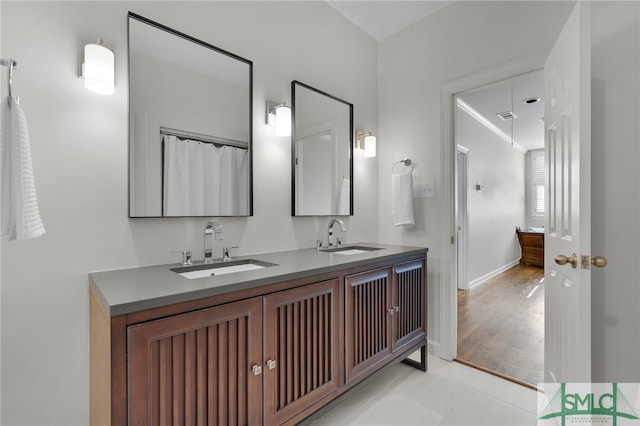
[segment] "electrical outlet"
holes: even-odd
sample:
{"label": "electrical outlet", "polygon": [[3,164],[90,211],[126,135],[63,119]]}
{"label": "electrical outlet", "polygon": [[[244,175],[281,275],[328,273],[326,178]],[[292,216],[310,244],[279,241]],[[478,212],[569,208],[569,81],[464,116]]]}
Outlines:
{"label": "electrical outlet", "polygon": [[414,198],[435,198],[434,182],[426,182],[424,183],[420,183],[414,184],[413,192]]}

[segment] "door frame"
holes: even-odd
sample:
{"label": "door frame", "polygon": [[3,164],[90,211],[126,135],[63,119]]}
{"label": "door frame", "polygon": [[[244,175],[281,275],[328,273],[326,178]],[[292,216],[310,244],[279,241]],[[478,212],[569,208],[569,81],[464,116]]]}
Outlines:
{"label": "door frame", "polygon": [[542,69],[548,55],[548,51],[543,51],[485,70],[445,83],[441,87],[441,179],[443,187],[442,193],[441,216],[444,220],[444,225],[441,229],[440,241],[443,248],[442,265],[440,280],[442,284],[439,297],[440,342],[434,349],[439,357],[449,361],[457,357],[457,306],[458,242],[456,237],[457,229],[455,190],[456,166],[457,147],[454,129],[455,119],[456,95],[465,91],[530,72]]}
{"label": "door frame", "polygon": [[455,198],[456,206],[456,213],[457,257],[457,288],[461,290],[469,290],[469,283],[467,274],[468,248],[468,191],[469,149],[461,145],[457,145],[456,150],[456,181],[455,186],[456,194]]}

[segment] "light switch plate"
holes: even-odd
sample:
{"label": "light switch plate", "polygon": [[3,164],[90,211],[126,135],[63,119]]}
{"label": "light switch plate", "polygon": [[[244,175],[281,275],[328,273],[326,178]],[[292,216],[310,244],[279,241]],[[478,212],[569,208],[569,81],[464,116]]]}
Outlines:
{"label": "light switch plate", "polygon": [[434,182],[425,182],[423,183],[418,183],[414,184],[413,191],[414,198],[435,198]]}

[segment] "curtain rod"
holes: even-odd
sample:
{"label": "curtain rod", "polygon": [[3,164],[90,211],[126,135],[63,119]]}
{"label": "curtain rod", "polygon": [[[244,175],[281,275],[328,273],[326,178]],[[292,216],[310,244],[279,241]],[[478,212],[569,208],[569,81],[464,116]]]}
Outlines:
{"label": "curtain rod", "polygon": [[248,142],[218,137],[194,132],[186,131],[165,127],[160,127],[160,134],[195,140],[202,142],[220,145],[232,146],[245,149],[248,149],[249,146]]}

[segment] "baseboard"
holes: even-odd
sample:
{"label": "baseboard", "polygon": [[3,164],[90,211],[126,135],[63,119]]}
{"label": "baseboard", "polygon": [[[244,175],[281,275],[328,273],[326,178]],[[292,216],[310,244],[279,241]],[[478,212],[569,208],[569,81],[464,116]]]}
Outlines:
{"label": "baseboard", "polygon": [[427,347],[427,353],[432,356],[448,361],[451,361],[455,358],[452,356],[448,357],[443,354],[442,352],[442,348],[440,344],[440,342],[436,341],[428,340]]}
{"label": "baseboard", "polygon": [[433,341],[429,339],[428,338],[427,347],[428,353],[431,355],[438,357],[440,356],[440,346],[439,342]]}
{"label": "baseboard", "polygon": [[519,259],[517,259],[492,271],[480,277],[469,282],[469,290],[482,284],[483,284],[492,278],[509,269],[513,267],[519,263]]}

